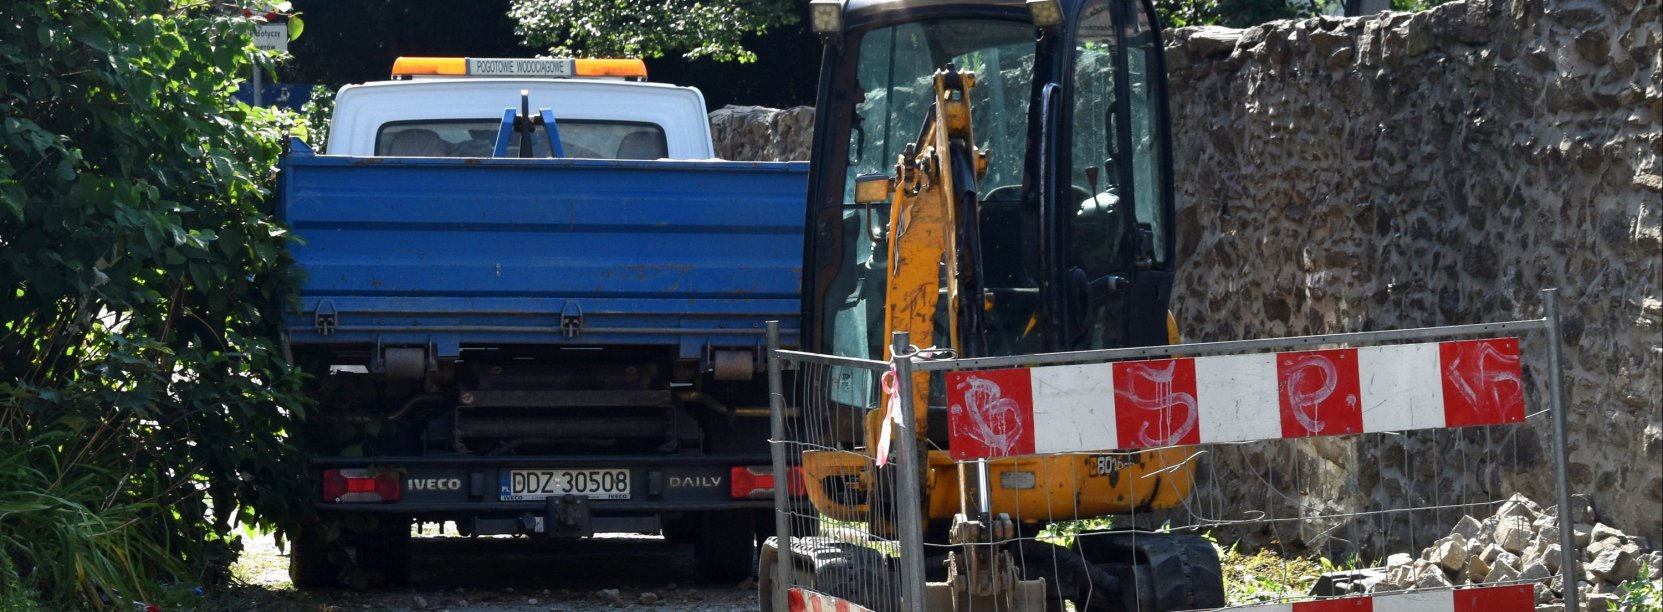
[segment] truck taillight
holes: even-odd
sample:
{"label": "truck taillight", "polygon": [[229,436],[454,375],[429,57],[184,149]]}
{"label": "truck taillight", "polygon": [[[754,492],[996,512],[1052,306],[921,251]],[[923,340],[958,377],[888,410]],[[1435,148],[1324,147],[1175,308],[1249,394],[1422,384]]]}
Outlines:
{"label": "truck taillight", "polygon": [[369,469],[325,469],[323,473],[323,496],[326,501],[353,503],[398,501],[401,493],[397,472],[389,470],[378,471],[372,474]]}
{"label": "truck taillight", "polygon": [[[754,467],[735,467],[731,468],[730,489],[732,497],[736,499],[753,499],[772,498],[776,482],[771,466],[756,466]],[[792,496],[803,496],[806,492],[800,467],[789,467],[788,472],[788,494]]]}

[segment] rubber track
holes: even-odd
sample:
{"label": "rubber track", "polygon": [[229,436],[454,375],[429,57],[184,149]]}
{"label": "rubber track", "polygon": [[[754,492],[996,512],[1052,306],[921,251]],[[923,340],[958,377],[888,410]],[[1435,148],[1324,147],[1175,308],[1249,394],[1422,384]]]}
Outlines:
{"label": "rubber track", "polygon": [[899,610],[899,591],[886,556],[873,548],[823,537],[792,538],[792,551],[799,568],[811,570],[814,577],[813,590],[858,604],[879,612]]}
{"label": "rubber track", "polygon": [[[1122,610],[1172,611],[1223,607],[1225,602],[1221,568],[1217,553],[1211,542],[1198,536],[1150,533],[1099,532],[1082,535],[1076,542],[1081,554],[1094,564],[1118,567],[1122,588]],[[1137,597],[1136,578],[1149,583],[1147,601]],[[1136,562],[1138,569],[1127,566],[1127,562]]]}

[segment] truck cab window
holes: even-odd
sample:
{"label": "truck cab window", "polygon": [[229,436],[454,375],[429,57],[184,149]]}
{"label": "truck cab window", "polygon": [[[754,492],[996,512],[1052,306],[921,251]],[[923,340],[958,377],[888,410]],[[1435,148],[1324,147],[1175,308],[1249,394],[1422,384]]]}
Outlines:
{"label": "truck cab window", "polygon": [[[391,122],[383,125],[377,133],[375,152],[376,156],[425,157],[492,157],[501,119],[482,119],[453,119]],[[662,127],[648,123],[570,119],[558,123],[561,143],[567,157],[598,159],[657,159],[667,156],[666,138]],[[541,126],[532,136],[533,157],[548,157],[547,142]],[[510,140],[510,152],[518,152],[518,134]]]}

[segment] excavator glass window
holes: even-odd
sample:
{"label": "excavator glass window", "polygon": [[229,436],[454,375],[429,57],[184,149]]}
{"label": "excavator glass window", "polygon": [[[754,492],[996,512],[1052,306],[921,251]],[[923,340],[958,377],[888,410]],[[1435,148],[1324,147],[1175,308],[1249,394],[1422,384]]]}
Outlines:
{"label": "excavator glass window", "polygon": [[[1033,213],[1020,210],[1035,48],[1033,24],[1020,21],[955,19],[902,24],[866,32],[855,47],[859,93],[853,103],[844,186],[844,262],[826,295],[825,313],[833,354],[878,359],[887,358],[883,330],[887,205],[858,206],[854,196],[856,177],[867,174],[893,175],[898,155],[917,138],[931,106],[933,72],[949,63],[976,76],[976,86],[971,90],[972,130],[978,145],[988,152],[988,170],[978,189],[982,201],[983,257],[988,288],[1002,294],[988,314],[990,336],[1000,336],[1002,327],[1015,336],[1002,342],[990,338],[994,353],[1012,353],[1036,310],[1039,274],[1030,269],[1038,259],[1024,251],[1022,228],[1034,225]],[[939,311],[935,346],[946,346],[945,299]],[[929,340],[913,339],[919,347],[933,343]],[[851,389],[857,396],[869,390]]]}
{"label": "excavator glass window", "polygon": [[1168,232],[1168,183],[1164,174],[1163,129],[1166,103],[1157,87],[1161,76],[1155,73],[1162,66],[1155,54],[1163,53],[1144,11],[1133,11],[1134,16],[1128,30],[1128,72],[1133,178],[1137,222],[1151,231],[1154,247],[1152,253],[1154,267],[1166,267]]}
{"label": "excavator glass window", "polygon": [[845,186],[845,202],[853,202],[854,178],[865,173],[892,173],[897,156],[906,145],[915,141],[930,108],[933,72],[948,63],[976,75],[977,85],[971,94],[977,144],[990,151],[989,170],[980,190],[984,196],[998,187],[1020,184],[1026,135],[1026,120],[1035,51],[1032,24],[975,19],[911,23],[875,30],[864,35],[858,47],[858,83],[864,95],[857,99],[849,146],[850,159]]}
{"label": "excavator glass window", "polygon": [[[1117,107],[1116,51],[1119,45],[1109,0],[1099,0],[1087,3],[1081,10],[1074,53],[1073,80],[1074,101],[1070,176],[1077,191],[1090,193],[1089,197],[1066,200],[1074,202],[1073,214],[1063,221],[1066,233],[1064,265],[1087,281],[1107,282],[1114,275],[1128,272],[1126,244],[1129,213],[1124,207],[1133,199],[1124,190],[1121,120]],[[1087,303],[1075,349],[1099,349],[1124,345],[1123,292],[1097,291]]]}
{"label": "excavator glass window", "polygon": [[1125,11],[1126,22],[1115,19],[1123,0],[1089,0],[1080,7],[1072,53],[1072,107],[1068,171],[1076,196],[1064,202],[1078,202],[1060,222],[1064,231],[1062,267],[1081,298],[1066,341],[1075,351],[1129,346],[1137,317],[1131,301],[1138,283],[1158,282],[1159,278],[1140,272],[1167,269],[1170,198],[1164,147],[1166,118],[1158,42],[1144,11]]}

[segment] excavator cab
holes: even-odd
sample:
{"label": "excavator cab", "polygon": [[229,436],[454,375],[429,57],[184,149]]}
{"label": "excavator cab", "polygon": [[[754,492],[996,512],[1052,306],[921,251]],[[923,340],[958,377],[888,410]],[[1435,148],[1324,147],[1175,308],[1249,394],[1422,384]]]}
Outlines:
{"label": "excavator cab", "polygon": [[[824,42],[812,156],[805,249],[802,343],[809,352],[876,360],[888,359],[891,333],[905,331],[914,347],[961,358],[1033,354],[1175,343],[1178,335],[1169,313],[1174,261],[1174,218],[1170,123],[1160,30],[1150,0],[812,0],[811,23]],[[1006,514],[1019,532],[1031,534],[1049,522],[1175,507],[1188,496],[1193,480],[1188,449],[1171,447],[1131,453],[1103,452],[989,460],[984,516]],[[865,495],[824,495],[842,486],[878,487],[873,461],[885,398],[883,391],[850,376],[851,382],[826,386],[819,401],[850,413],[836,443],[862,454],[809,451],[802,458],[809,496],[820,513],[845,522],[871,515]],[[929,541],[947,544],[965,511],[965,472],[948,457],[947,412],[942,376],[914,373],[914,431],[927,451],[922,500]],[[1212,596],[1222,605],[1222,585],[1208,584],[1196,589]]]}
{"label": "excavator cab", "polygon": [[[841,356],[886,360],[888,332],[906,328],[915,346],[950,350],[957,357],[998,356],[1164,344],[1176,339],[1168,316],[1173,270],[1173,197],[1167,91],[1160,32],[1150,2],[1137,0],[923,1],[815,0],[810,12],[824,42],[807,221],[803,343],[808,350]],[[1086,480],[1067,488],[1104,489],[1079,514],[1087,516],[1174,505],[1189,491],[1188,472],[1173,471],[1166,486],[1116,493]],[[931,447],[946,448],[945,409],[936,380],[936,393],[914,402]],[[879,390],[853,385],[831,390],[833,403],[868,412],[877,405]],[[898,221],[896,191],[916,194],[932,189],[946,200]],[[966,107],[967,126],[936,126],[936,106]],[[1130,462],[1132,471],[1165,469],[1170,451],[1151,451]],[[912,260],[913,286],[898,287],[893,279]],[[930,517],[951,518],[951,504],[931,502]],[[872,430],[848,433],[846,443],[869,443]],[[1102,473],[1093,457],[1080,457],[1085,473]],[[938,72],[953,81],[943,93],[936,83]],[[943,225],[945,236],[931,236],[925,225]]]}
{"label": "excavator cab", "polygon": [[[1075,0],[952,2],[850,0],[812,3],[815,22],[825,40],[809,195],[804,341],[809,350],[883,360],[888,340],[884,334],[886,252],[890,247],[888,198],[862,202],[856,187],[895,175],[898,158],[916,141],[931,107],[933,73],[948,66],[976,80],[968,92],[973,137],[987,168],[972,189],[977,216],[960,224],[979,226],[978,241],[959,245],[958,266],[979,279],[983,296],[979,328],[963,329],[959,357],[1007,355],[1161,344],[1169,340],[1167,321],[1173,263],[1173,203],[1169,121],[1161,39],[1150,3],[1133,0]],[[913,337],[916,345],[948,347],[950,326],[944,319],[932,338]]]}

